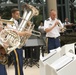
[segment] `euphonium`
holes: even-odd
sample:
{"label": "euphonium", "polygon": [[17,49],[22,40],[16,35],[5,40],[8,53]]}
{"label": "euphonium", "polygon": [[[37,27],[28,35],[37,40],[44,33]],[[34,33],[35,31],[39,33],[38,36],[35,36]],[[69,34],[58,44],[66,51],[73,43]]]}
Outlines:
{"label": "euphonium", "polygon": [[20,45],[20,36],[15,32],[11,30],[9,30],[5,29],[1,31],[0,34],[0,64],[1,64],[5,65],[9,63],[9,59],[8,61],[9,57],[9,53],[15,49]]}
{"label": "euphonium", "polygon": [[20,42],[20,37],[17,33],[12,30],[7,29],[3,29],[6,27],[2,24],[4,23],[7,24],[11,24],[12,26],[13,22],[13,21],[6,20],[4,19],[0,19],[0,64],[1,64],[5,65],[9,63],[8,58],[9,60],[9,53],[13,50],[19,46]]}

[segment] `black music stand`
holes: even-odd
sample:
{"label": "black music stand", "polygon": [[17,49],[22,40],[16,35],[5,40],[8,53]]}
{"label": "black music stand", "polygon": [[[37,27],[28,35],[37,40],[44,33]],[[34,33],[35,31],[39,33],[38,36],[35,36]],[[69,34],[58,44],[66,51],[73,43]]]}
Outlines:
{"label": "black music stand", "polygon": [[[39,56],[40,56],[40,47],[45,45],[44,41],[41,38],[37,37],[34,36],[34,37],[31,37],[30,39],[29,38],[24,47],[25,48],[25,51],[27,49],[29,50],[30,47],[30,61],[29,61],[28,56],[27,56],[28,54],[26,54],[27,57],[26,58],[27,61],[25,61],[24,65],[26,65],[25,68],[28,66],[32,67],[33,65],[36,65],[39,68],[39,64],[37,62],[39,60]],[[34,59],[34,56],[35,54],[37,55],[37,60]],[[44,53],[41,54],[44,55]],[[28,52],[25,52],[28,53]],[[35,53],[38,53],[38,54]],[[30,65],[29,65],[30,62]],[[37,52],[36,52],[37,51]],[[42,51],[43,52],[43,51]]]}

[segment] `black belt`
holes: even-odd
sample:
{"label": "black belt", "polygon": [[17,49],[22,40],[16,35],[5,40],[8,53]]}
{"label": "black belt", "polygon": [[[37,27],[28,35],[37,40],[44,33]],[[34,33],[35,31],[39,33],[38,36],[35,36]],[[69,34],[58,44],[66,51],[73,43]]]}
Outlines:
{"label": "black belt", "polygon": [[56,39],[60,37],[47,37],[51,39]]}

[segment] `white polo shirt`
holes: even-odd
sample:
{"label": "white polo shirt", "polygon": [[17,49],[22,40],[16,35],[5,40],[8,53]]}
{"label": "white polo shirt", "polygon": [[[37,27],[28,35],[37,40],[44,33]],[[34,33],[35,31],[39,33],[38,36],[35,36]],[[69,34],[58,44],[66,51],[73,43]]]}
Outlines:
{"label": "white polo shirt", "polygon": [[[60,33],[60,28],[64,26],[63,25],[59,19],[60,26],[56,25],[52,30],[46,33],[46,37],[59,37],[60,35],[59,31]],[[50,18],[48,18],[48,19],[44,21],[44,30],[47,28],[52,27],[58,19],[53,20]]]}

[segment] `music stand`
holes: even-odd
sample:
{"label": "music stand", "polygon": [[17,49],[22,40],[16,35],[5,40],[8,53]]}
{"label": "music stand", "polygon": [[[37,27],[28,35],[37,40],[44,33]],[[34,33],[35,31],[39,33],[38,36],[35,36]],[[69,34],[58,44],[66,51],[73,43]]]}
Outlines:
{"label": "music stand", "polygon": [[[39,38],[34,36],[33,38],[33,36],[29,39],[28,40],[24,46],[26,49],[30,47],[30,61],[28,61],[28,63],[23,64],[26,65],[25,69],[29,64],[30,62],[30,67],[33,67],[31,66],[36,65],[39,69],[39,64],[37,62],[33,57],[34,50],[35,52],[37,50],[36,54],[37,53],[38,53],[37,56],[38,54],[37,58],[39,58],[36,60],[39,60],[40,52],[40,46],[43,46],[44,44],[43,40],[42,40]],[[26,53],[27,53],[27,52],[26,51]],[[28,58],[27,57],[27,59],[28,59]]]}

